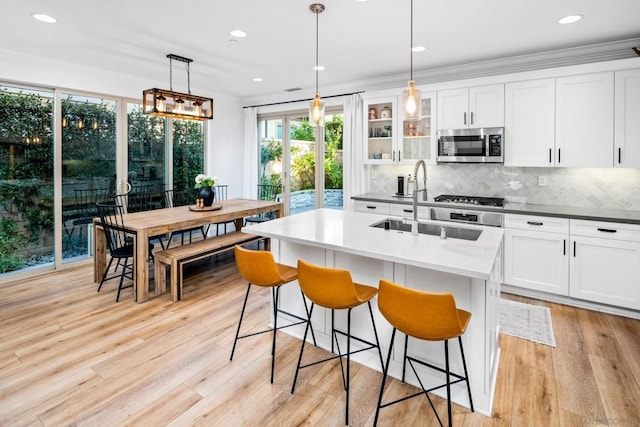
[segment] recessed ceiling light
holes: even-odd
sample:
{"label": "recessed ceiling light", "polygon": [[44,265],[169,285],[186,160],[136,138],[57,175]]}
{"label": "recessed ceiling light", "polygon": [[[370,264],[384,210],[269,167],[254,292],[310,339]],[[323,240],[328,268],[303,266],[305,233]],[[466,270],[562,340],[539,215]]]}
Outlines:
{"label": "recessed ceiling light", "polygon": [[57,19],[51,16],[44,14],[32,14],[32,17],[37,20],[42,22],[51,23],[56,23],[57,21]]}
{"label": "recessed ceiling light", "polygon": [[252,80],[255,82],[262,82],[263,80],[263,78],[258,77],[254,77]]}
{"label": "recessed ceiling light", "polygon": [[570,15],[563,18],[558,21],[558,23],[563,24],[568,24],[576,22],[582,19],[583,17],[583,15],[579,14],[575,15]]}
{"label": "recessed ceiling light", "polygon": [[415,46],[411,48],[412,52],[422,52],[426,50],[426,47],[424,46]]}
{"label": "recessed ceiling light", "polygon": [[247,36],[247,33],[241,30],[231,30],[229,33],[232,37],[243,38]]}
{"label": "recessed ceiling light", "polygon": [[324,71],[325,69],[325,67],[321,65],[316,65],[318,66],[314,66],[313,69],[319,71]]}

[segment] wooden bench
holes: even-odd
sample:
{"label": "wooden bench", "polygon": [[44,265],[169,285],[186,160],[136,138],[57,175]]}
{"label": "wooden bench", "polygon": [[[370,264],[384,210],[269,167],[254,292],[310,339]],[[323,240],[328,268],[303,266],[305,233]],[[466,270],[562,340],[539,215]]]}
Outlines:
{"label": "wooden bench", "polygon": [[265,240],[265,248],[268,249],[268,240],[267,238],[239,231],[209,238],[185,245],[170,248],[154,253],[155,261],[155,294],[161,294],[166,292],[166,267],[170,267],[171,271],[170,278],[171,297],[174,302],[182,299],[183,287],[183,269],[186,264],[206,258],[233,249],[236,244],[242,245],[251,242]]}

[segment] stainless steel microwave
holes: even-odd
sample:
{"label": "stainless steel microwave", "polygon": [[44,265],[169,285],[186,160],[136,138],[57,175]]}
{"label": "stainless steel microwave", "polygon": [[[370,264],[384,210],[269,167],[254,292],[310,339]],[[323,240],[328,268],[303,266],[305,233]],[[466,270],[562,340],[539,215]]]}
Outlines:
{"label": "stainless steel microwave", "polygon": [[438,130],[437,134],[438,138],[438,149],[437,162],[496,163],[502,163],[504,160],[504,128],[479,128],[475,129]]}

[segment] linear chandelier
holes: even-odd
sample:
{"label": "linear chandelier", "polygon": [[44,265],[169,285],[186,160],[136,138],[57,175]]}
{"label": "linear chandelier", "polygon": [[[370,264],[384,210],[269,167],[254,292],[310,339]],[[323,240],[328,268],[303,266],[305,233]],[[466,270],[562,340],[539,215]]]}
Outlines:
{"label": "linear chandelier", "polygon": [[[170,90],[154,88],[143,91],[143,112],[150,115],[178,119],[203,121],[213,118],[213,99],[200,96],[192,95],[190,88],[190,64],[194,60],[173,54],[168,54],[167,57],[170,61]],[[173,91],[172,78],[172,61],[174,60],[186,63],[188,89],[188,93],[182,93]]]}

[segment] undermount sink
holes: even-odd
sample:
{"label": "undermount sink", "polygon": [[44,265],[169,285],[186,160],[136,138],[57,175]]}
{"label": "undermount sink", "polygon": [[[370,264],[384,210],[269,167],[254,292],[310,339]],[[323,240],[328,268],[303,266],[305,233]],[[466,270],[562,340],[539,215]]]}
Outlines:
{"label": "undermount sink", "polygon": [[[445,234],[447,238],[451,238],[475,241],[478,239],[482,232],[482,230],[471,229],[452,226],[444,226],[445,230]],[[405,223],[401,220],[393,218],[387,218],[370,225],[372,227],[380,228],[411,233],[411,223]],[[439,236],[441,235],[442,226],[438,225],[419,222],[418,225],[418,233]]]}

